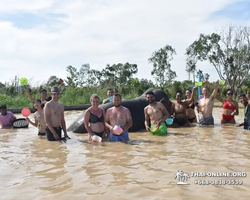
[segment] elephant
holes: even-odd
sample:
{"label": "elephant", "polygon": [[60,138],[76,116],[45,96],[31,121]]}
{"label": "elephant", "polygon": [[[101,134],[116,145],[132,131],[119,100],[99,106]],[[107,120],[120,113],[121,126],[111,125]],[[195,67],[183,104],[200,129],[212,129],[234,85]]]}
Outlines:
{"label": "elephant", "polygon": [[[155,100],[162,103],[168,111],[170,114],[172,102],[169,99],[168,95],[162,90],[158,89],[151,88],[147,90],[142,94],[142,95],[134,99],[124,100],[123,99],[121,105],[129,109],[131,113],[133,124],[129,129],[130,132],[135,132],[145,128],[144,122],[145,120],[144,109],[148,104],[145,97],[147,92],[154,92],[155,96]],[[87,131],[84,125],[84,113],[82,113],[68,128],[67,130],[69,131],[73,131],[75,133],[87,133]],[[110,108],[113,107],[113,102],[109,102],[109,103],[99,105],[99,107],[105,110],[105,111]]]}

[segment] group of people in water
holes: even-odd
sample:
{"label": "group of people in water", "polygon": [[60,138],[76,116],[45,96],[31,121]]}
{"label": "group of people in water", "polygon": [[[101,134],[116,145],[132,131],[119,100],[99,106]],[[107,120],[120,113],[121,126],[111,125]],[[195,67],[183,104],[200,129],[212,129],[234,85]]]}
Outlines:
{"label": "group of people in water", "polygon": [[[146,93],[145,97],[149,105],[144,108],[145,122],[145,129],[153,134],[167,134],[166,120],[172,117],[173,121],[172,127],[186,127],[191,126],[191,123],[197,123],[204,125],[214,125],[214,119],[212,113],[214,105],[214,100],[217,99],[223,103],[223,111],[221,119],[221,124],[229,123],[232,124],[236,124],[234,116],[239,114],[239,110],[238,103],[232,99],[233,91],[230,89],[227,90],[227,98],[223,99],[217,95],[218,89],[218,80],[215,85],[214,85],[205,80],[204,84],[210,85],[213,89],[212,95],[210,95],[208,86],[203,87],[202,90],[203,98],[199,99],[199,103],[194,98],[194,94],[197,87],[193,87],[192,91],[188,89],[185,93],[186,97],[183,101],[182,96],[182,92],[176,92],[176,102],[172,104],[171,108],[168,112],[167,108],[162,103],[155,101],[155,94],[151,92]],[[84,125],[89,135],[89,139],[91,142],[93,136],[96,135],[104,139],[111,141],[129,141],[129,135],[128,131],[133,122],[130,110],[121,105],[122,101],[121,95],[117,93],[114,94],[113,88],[107,91],[108,98],[103,100],[103,103],[113,102],[113,106],[106,111],[100,108],[100,97],[94,93],[90,99],[91,106],[84,112]],[[27,117],[25,118],[29,123],[38,128],[38,135],[42,136],[46,135],[48,140],[51,141],[59,140],[63,139],[61,132],[64,131],[64,138],[69,138],[67,132],[64,114],[64,105],[59,102],[60,94],[60,87],[52,87],[50,97],[47,99],[47,90],[43,89],[40,92],[41,99],[33,99],[30,95],[27,88],[25,88],[27,95],[32,102],[36,111],[34,114],[34,122]],[[247,100],[250,96],[248,93],[239,95],[239,101],[245,106],[244,115],[244,121],[236,126],[244,126],[244,129],[250,130],[250,101]],[[11,126],[12,122],[17,118],[12,113],[7,111],[6,105],[2,105],[0,108],[1,109],[0,118],[0,125],[3,127]],[[121,128],[122,132],[118,133],[114,130],[115,125]],[[195,108],[197,109],[199,122],[197,122],[197,118]]]}

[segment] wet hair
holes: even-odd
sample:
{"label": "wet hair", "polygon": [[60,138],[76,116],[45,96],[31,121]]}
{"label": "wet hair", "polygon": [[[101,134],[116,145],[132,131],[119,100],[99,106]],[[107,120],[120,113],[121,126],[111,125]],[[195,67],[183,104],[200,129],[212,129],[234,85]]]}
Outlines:
{"label": "wet hair", "polygon": [[246,99],[246,95],[245,94],[241,94],[237,96],[239,97],[237,98],[245,97]]}
{"label": "wet hair", "polygon": [[0,109],[6,109],[7,108],[5,104],[4,104],[0,106]]}
{"label": "wet hair", "polygon": [[155,96],[154,92],[148,92],[147,91],[146,96],[148,95],[152,95]]}
{"label": "wet hair", "polygon": [[90,96],[90,101],[95,98],[99,99],[100,102],[100,97],[96,94],[92,94],[91,98]]}
{"label": "wet hair", "polygon": [[184,90],[187,91],[189,91],[191,93],[193,92],[189,89]]}
{"label": "wet hair", "polygon": [[231,92],[233,96],[233,90],[231,89],[227,89],[226,93],[227,95],[228,91],[232,91]]}
{"label": "wet hair", "polygon": [[177,90],[176,94],[176,96],[179,92],[182,97],[182,91],[178,91]]}
{"label": "wet hair", "polygon": [[41,100],[40,99],[36,99],[32,102],[35,104],[36,103],[40,103],[41,105]]}
{"label": "wet hair", "polygon": [[48,92],[47,91],[46,89],[42,89],[41,88],[40,93],[44,92]]}
{"label": "wet hair", "polygon": [[209,91],[207,92],[210,92],[209,88],[206,86],[204,86],[203,89],[205,88]]}
{"label": "wet hair", "polygon": [[112,96],[117,97],[118,97],[122,98],[120,94],[118,93],[116,93]]}

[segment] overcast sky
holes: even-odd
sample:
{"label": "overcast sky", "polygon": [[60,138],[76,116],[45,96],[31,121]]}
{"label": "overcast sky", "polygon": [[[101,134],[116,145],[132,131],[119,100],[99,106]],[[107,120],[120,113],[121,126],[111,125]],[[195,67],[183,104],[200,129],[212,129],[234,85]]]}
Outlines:
{"label": "overcast sky", "polygon": [[[172,68],[177,74],[176,80],[187,80],[188,76],[185,70],[186,66],[185,59],[185,50],[194,40],[198,39],[200,33],[209,34],[231,24],[250,26],[250,0],[143,0],[41,0],[0,0],[0,82],[10,81],[16,76],[25,77],[33,84],[37,84],[47,80],[52,74],[62,78],[67,78],[66,66],[71,65],[79,69],[82,64],[89,63],[91,68],[101,70],[108,64],[114,64],[127,62],[138,65],[138,72],[137,77],[154,80],[150,73],[153,69],[152,65],[148,64],[148,59],[153,52],[168,44],[175,48],[177,54],[172,62]],[[198,63],[198,68],[210,74],[210,82],[219,78],[215,70],[209,63],[203,64]]]}

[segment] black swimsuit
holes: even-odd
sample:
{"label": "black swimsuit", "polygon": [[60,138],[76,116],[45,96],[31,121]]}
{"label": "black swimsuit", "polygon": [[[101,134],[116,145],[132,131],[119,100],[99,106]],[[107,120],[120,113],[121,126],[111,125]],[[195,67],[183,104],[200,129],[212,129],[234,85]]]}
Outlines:
{"label": "black swimsuit", "polygon": [[90,115],[89,120],[90,123],[94,123],[103,122],[104,121],[103,112],[102,113],[101,117],[99,117],[90,112],[90,109],[89,111]]}
{"label": "black swimsuit", "polygon": [[191,106],[189,106],[188,104],[187,109],[190,108],[194,109],[195,107],[194,100]]}
{"label": "black swimsuit", "polygon": [[[94,123],[103,122],[104,121],[103,112],[102,110],[102,113],[101,117],[99,117],[90,112],[90,109],[89,111],[90,115],[89,120],[90,123]],[[98,136],[101,137],[103,136],[103,132],[105,131],[101,132],[93,132],[93,134]]]}

